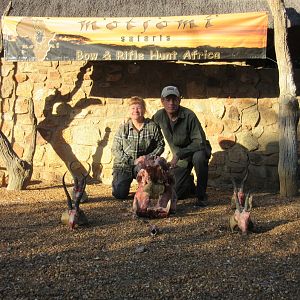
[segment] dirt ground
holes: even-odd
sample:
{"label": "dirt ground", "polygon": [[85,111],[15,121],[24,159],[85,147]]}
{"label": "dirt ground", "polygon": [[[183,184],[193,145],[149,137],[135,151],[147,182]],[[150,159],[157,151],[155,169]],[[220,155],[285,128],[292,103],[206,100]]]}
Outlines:
{"label": "dirt ground", "polygon": [[[91,224],[72,230],[60,223],[60,215],[66,208],[65,196],[61,185],[49,186],[41,183],[30,185],[28,190],[17,192],[8,191],[4,188],[0,189],[0,214],[1,218],[0,245],[0,299],[239,299],[299,299],[300,291],[300,198],[282,199],[276,194],[264,193],[254,193],[254,206],[251,215],[255,225],[254,232],[245,237],[238,233],[232,234],[229,229],[228,219],[232,212],[229,206],[231,191],[209,188],[209,207],[199,209],[194,206],[194,199],[179,200],[177,213],[166,219],[152,220],[132,218],[131,208],[132,200],[118,201],[111,197],[111,187],[99,184],[86,186],[90,201],[81,205]],[[152,237],[149,229],[152,224],[159,228],[159,233]]]}

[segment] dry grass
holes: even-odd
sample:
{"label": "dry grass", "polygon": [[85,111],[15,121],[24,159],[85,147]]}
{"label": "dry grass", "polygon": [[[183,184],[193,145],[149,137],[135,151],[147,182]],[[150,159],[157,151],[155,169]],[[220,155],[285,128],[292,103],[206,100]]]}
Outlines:
{"label": "dry grass", "polygon": [[[88,185],[87,190],[90,200],[81,206],[90,221],[90,225],[72,231],[67,227],[60,224],[60,215],[66,207],[64,194],[61,186],[46,186],[42,184],[30,185],[29,190],[18,192],[10,192],[0,188],[1,229],[0,234],[0,299],[7,299],[184,299],[295,299],[299,299],[300,255],[300,198],[282,199],[273,194],[255,194],[256,207],[252,210],[252,216],[256,225],[255,232],[244,238],[238,234],[231,234],[228,225],[230,191],[209,189],[209,207],[199,210],[193,206],[193,199],[179,201],[177,214],[167,219],[155,220],[132,219],[131,200],[117,201],[112,198],[110,187],[99,185]],[[158,226],[160,233],[154,237],[150,235],[149,224]]]}

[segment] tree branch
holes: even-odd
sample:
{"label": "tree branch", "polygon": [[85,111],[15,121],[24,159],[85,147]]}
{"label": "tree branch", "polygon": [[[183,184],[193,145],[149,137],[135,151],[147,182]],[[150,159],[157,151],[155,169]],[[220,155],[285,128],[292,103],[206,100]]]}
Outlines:
{"label": "tree branch", "polygon": [[30,98],[29,101],[28,105],[29,107],[29,117],[31,121],[32,125],[31,136],[30,144],[29,145],[27,149],[26,147],[26,152],[23,157],[25,161],[26,161],[31,165],[33,165],[33,159],[36,147],[37,126],[37,121],[36,117],[34,113],[34,103],[32,98]]}

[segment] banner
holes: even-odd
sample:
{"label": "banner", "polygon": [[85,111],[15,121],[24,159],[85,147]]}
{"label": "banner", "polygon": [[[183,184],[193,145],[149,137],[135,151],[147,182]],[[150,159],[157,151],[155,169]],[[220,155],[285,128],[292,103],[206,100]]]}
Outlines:
{"label": "banner", "polygon": [[106,18],[85,18],[19,17],[6,16],[2,18],[2,26],[4,46],[4,56],[6,60],[19,61],[47,61],[52,60],[56,61],[71,60],[115,60],[119,61],[132,60],[186,60],[190,61],[201,60],[238,60],[250,58],[265,58],[268,21],[266,12],[251,12],[253,13],[226,14],[198,16],[146,17]]}

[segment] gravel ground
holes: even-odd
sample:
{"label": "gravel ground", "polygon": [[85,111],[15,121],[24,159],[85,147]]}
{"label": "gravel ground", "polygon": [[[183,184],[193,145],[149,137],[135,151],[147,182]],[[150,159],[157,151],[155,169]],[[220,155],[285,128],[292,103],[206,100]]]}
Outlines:
{"label": "gravel ground", "polygon": [[[177,213],[169,218],[157,220],[137,219],[132,218],[131,208],[132,200],[118,201],[111,198],[111,188],[100,184],[87,186],[89,201],[81,205],[90,222],[88,226],[78,228],[73,231],[60,223],[60,217],[66,206],[62,186],[47,186],[43,184],[33,184],[28,190],[17,192],[8,191],[4,188],[0,188],[0,214],[1,218],[0,245],[0,299],[239,299],[299,299],[300,291],[300,218],[300,198],[282,199],[276,194],[264,193],[255,193],[254,198],[255,206],[252,211],[252,218],[255,224],[254,232],[245,237],[237,233],[233,234],[229,231],[228,219],[231,213],[229,202],[232,191],[209,189],[209,206],[201,209],[194,207],[194,199],[179,200]],[[152,237],[149,229],[152,224],[159,228],[159,233]]]}

